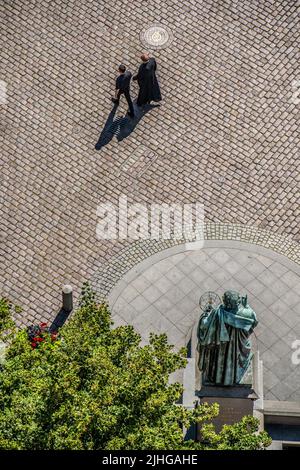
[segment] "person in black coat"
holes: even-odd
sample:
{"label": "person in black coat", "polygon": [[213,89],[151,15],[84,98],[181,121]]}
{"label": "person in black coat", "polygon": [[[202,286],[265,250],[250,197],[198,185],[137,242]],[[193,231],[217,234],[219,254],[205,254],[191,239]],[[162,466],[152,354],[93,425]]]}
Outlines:
{"label": "person in black coat", "polygon": [[129,116],[134,117],[134,109],[132,101],[130,94],[130,82],[132,77],[132,73],[130,71],[126,71],[126,69],[125,65],[120,65],[119,68],[119,75],[116,80],[116,86],[115,97],[112,98],[112,102],[118,105],[121,96],[123,93],[127,101],[129,109],[128,114]]}
{"label": "person in black coat", "polygon": [[142,106],[153,101],[157,102],[162,100],[159,84],[155,73],[157,67],[156,62],[154,58],[150,58],[148,54],[142,54],[141,58],[143,63],[140,65],[138,73],[132,79],[138,81],[139,88],[139,92],[137,100],[137,105]]}

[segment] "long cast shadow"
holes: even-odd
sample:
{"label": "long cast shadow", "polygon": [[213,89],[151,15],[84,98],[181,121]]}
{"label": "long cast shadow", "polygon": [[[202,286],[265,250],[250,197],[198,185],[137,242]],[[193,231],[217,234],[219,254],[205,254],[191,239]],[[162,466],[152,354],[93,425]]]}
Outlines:
{"label": "long cast shadow", "polygon": [[49,329],[50,332],[53,333],[58,331],[58,329],[62,327],[68,318],[71,312],[66,312],[62,307],[60,310],[53,321]]}
{"label": "long cast shadow", "polygon": [[125,139],[132,133],[139,122],[144,116],[146,114],[154,108],[159,107],[159,104],[154,105],[148,104],[142,107],[139,107],[134,103],[135,115],[133,119],[127,115],[123,117],[118,117],[114,119],[115,114],[117,109],[117,105],[115,105],[110,113],[106,122],[102,130],[98,140],[95,146],[95,149],[98,150],[107,145],[112,139],[114,134],[119,142]]}

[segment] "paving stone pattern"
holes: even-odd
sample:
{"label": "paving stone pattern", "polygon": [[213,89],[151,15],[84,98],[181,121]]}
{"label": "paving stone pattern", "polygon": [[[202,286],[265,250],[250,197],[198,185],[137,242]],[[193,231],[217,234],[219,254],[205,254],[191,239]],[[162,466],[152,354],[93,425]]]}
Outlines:
{"label": "paving stone pattern", "polygon": [[[20,324],[53,319],[61,305],[60,293],[63,282],[71,283],[77,293],[83,281],[94,276],[101,267],[130,243],[96,240],[96,207],[105,200],[116,203],[120,194],[127,194],[130,202],[204,202],[206,210],[206,220],[211,223],[224,223],[229,229],[234,224],[269,230],[272,234],[299,243],[299,135],[297,131],[299,107],[293,98],[293,82],[299,78],[299,36],[297,32],[297,0],[222,1],[136,0],[132,1],[60,0],[3,0],[0,5],[0,43],[1,57],[0,80],[7,84],[7,102],[0,104],[1,206],[1,292],[24,307],[17,319]],[[140,32],[154,22],[170,29],[174,38],[167,48],[155,51],[164,101],[161,106],[146,113],[133,130],[123,117],[127,109],[123,100],[115,116],[115,135],[97,152],[95,145],[112,108],[110,101],[117,67],[122,61],[135,72],[144,47],[140,41]],[[142,144],[146,155],[155,155],[144,174],[138,165],[131,172],[121,166],[136,153]],[[135,96],[137,89],[135,84],[132,91]]]}

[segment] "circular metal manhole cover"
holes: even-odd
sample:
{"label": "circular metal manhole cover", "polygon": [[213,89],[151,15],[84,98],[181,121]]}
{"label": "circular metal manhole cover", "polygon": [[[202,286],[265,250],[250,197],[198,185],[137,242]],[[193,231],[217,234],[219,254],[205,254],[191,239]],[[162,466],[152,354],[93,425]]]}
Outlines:
{"label": "circular metal manhole cover", "polygon": [[144,45],[153,48],[162,48],[168,46],[172,40],[173,36],[171,31],[167,27],[157,24],[153,24],[142,30],[140,35],[141,41]]}

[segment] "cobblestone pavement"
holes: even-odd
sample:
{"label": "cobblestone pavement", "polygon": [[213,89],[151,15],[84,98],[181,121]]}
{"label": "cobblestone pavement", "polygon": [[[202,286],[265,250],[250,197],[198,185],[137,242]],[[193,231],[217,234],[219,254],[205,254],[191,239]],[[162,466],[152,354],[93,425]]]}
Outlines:
{"label": "cobblestone pavement", "polygon": [[[19,323],[53,319],[60,307],[61,284],[69,281],[77,292],[83,281],[90,277],[123,248],[124,244],[96,240],[96,207],[102,201],[116,202],[120,194],[127,194],[129,201],[201,202],[205,204],[207,222],[247,225],[288,237],[290,241],[299,242],[299,164],[297,122],[299,107],[296,88],[299,78],[299,41],[297,31],[297,0],[228,1],[224,0],[109,1],[83,0],[1,0],[0,11],[1,88],[7,88],[7,99],[1,94],[0,148],[2,165],[1,174],[1,291],[23,306],[23,312],[18,318]],[[164,101],[161,106],[146,113],[133,130],[122,118],[118,131],[100,151],[94,149],[111,109],[110,97],[117,66],[123,61],[135,72],[143,48],[139,31],[155,22],[168,27],[174,39],[167,47],[155,51]],[[153,155],[152,164],[141,172],[141,164],[123,167],[128,158],[140,163],[144,156]],[[123,101],[114,118],[123,116],[126,109]]]}
{"label": "cobblestone pavement", "polygon": [[[200,314],[199,303],[200,296],[210,290],[217,292],[221,298],[225,291],[231,289],[248,296],[249,303],[256,313],[259,323],[252,338],[253,349],[259,351],[263,364],[264,397],[268,400],[300,401],[300,366],[292,363],[293,343],[300,335],[300,266],[293,262],[284,263],[285,258],[276,256],[269,250],[263,249],[258,253],[255,246],[242,243],[228,242],[226,248],[222,247],[223,242],[209,242],[215,246],[193,251],[190,246],[183,245],[173,247],[153,255],[131,269],[111,291],[109,301],[115,325],[132,324],[146,343],[150,332],[158,333],[167,332],[170,343],[178,347],[186,346],[191,336],[192,329],[198,322]],[[176,378],[182,380],[180,370]]]}

